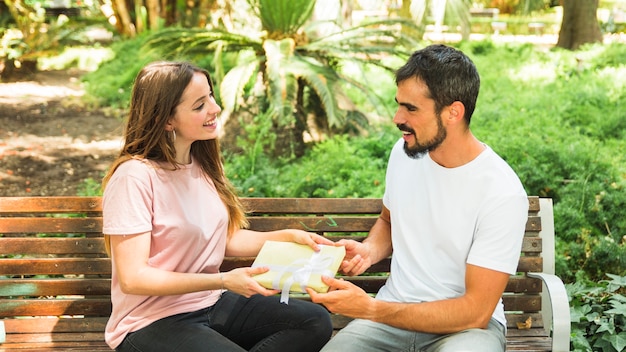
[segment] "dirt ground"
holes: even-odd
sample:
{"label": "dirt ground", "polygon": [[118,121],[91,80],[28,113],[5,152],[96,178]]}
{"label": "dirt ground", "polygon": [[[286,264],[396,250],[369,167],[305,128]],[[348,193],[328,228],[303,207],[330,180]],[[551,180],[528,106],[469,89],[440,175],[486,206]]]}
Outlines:
{"label": "dirt ground", "polygon": [[27,80],[7,83],[0,82],[0,196],[51,195],[76,195],[84,179],[91,178],[100,182],[103,174],[118,153],[121,144],[122,122],[119,117],[111,116],[103,110],[86,109],[80,98],[84,93],[80,79],[81,72],[71,71],[49,71],[39,72]]}

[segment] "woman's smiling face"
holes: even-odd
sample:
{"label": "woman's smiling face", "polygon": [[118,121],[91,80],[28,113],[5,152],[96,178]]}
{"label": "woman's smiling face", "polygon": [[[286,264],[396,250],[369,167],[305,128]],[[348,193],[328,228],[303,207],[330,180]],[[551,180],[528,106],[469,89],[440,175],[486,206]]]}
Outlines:
{"label": "woman's smiling face", "polygon": [[176,135],[175,145],[181,145],[183,143],[189,146],[196,140],[206,140],[218,138],[221,129],[218,116],[221,111],[221,107],[216,103],[215,98],[207,77],[203,73],[197,72],[193,76],[190,82],[183,92],[180,102],[176,109],[174,117],[170,120],[170,124],[174,128]]}

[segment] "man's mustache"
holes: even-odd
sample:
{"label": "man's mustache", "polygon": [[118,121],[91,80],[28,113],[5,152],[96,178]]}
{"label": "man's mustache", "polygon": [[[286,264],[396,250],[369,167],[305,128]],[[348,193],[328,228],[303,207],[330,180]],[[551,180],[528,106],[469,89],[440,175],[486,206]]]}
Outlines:
{"label": "man's mustache", "polygon": [[407,125],[405,124],[397,124],[397,128],[402,131],[407,132],[414,134],[415,132],[414,130]]}

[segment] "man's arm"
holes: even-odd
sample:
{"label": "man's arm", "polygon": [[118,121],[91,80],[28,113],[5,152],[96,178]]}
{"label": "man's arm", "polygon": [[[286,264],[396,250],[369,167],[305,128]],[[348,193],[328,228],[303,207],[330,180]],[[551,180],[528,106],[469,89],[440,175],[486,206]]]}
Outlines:
{"label": "man's arm", "polygon": [[497,304],[505,288],[509,278],[509,274],[488,269],[468,264],[466,268],[466,291],[464,295],[456,298],[430,302],[416,303],[400,303],[377,300],[371,297],[361,289],[349,282],[332,278],[324,278],[324,282],[330,286],[330,291],[324,295],[308,290],[313,302],[323,304],[332,312],[355,318],[367,319],[408,330],[439,334],[456,332],[471,328],[486,328]]}

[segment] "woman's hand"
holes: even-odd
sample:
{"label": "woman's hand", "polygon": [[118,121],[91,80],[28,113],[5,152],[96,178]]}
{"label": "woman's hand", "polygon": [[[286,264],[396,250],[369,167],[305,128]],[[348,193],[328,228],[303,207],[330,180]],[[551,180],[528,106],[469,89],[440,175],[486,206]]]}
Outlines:
{"label": "woman's hand", "polygon": [[320,250],[318,244],[328,245],[335,246],[336,243],[326,238],[315,233],[294,229],[288,229],[286,230],[291,234],[293,242],[310,246],[313,250],[318,251]]}
{"label": "woman's hand", "polygon": [[247,267],[245,268],[238,268],[221,274],[224,288],[235,293],[239,294],[248,298],[255,294],[260,294],[266,296],[274,295],[280,293],[280,290],[273,290],[267,289],[260,285],[257,281],[252,278],[252,276],[264,273],[270,270],[266,267],[251,268]]}

